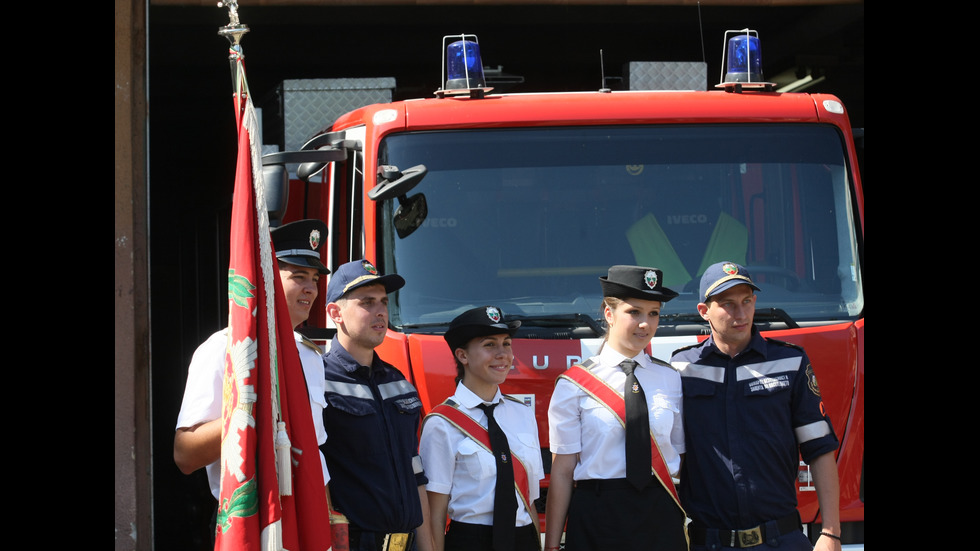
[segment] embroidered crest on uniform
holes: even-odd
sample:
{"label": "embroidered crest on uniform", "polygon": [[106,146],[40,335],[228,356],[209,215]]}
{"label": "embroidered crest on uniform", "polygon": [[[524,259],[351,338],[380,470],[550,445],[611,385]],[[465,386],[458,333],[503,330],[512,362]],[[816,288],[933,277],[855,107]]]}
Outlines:
{"label": "embroidered crest on uniform", "polygon": [[364,270],[373,275],[377,275],[378,273],[376,268],[369,261],[365,260],[362,262],[362,266]]}
{"label": "embroidered crest on uniform", "polygon": [[640,391],[639,387],[638,382],[634,382],[631,388],[631,392],[635,394],[639,393]]}
{"label": "embroidered crest on uniform", "polygon": [[320,239],[320,231],[315,229],[310,232],[309,239],[310,245],[313,250],[315,250],[318,248]]}
{"label": "embroidered crest on uniform", "polygon": [[722,266],[722,270],[729,275],[734,275],[738,273],[738,266],[733,263],[726,263]]}
{"label": "embroidered crest on uniform", "polygon": [[489,319],[495,323],[499,323],[501,318],[500,311],[495,307],[491,306],[486,308],[486,312]]}
{"label": "embroidered crest on uniform", "polygon": [[502,463],[506,464],[508,461],[508,455],[505,453],[501,453],[501,459]]}
{"label": "embroidered crest on uniform", "polygon": [[652,289],[656,287],[658,279],[655,270],[647,270],[644,275],[644,281],[647,286]]}
{"label": "embroidered crest on uniform", "polygon": [[814,373],[811,364],[808,364],[806,368],[806,374],[808,381],[808,387],[811,391],[811,392],[817,396],[821,396],[820,390]]}

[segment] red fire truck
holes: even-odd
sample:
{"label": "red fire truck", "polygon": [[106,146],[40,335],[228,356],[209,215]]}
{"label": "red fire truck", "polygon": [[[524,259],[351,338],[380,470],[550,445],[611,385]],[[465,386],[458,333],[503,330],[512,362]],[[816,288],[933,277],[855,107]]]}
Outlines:
{"label": "red fire truck", "polygon": [[[709,330],[696,311],[700,275],[713,261],[732,260],[747,266],[760,287],[755,322],[765,335],[801,345],[808,351],[841,446],[837,454],[845,543],[863,543],[864,392],[863,195],[854,138],[845,107],[833,94],[779,93],[752,70],[732,70],[715,89],[690,91],[599,91],[529,94],[495,94],[484,84],[476,37],[456,35],[464,49],[462,74],[453,74],[454,43],[446,47],[443,86],[432,98],[368,105],[339,117],[297,152],[267,155],[267,185],[281,189],[283,220],[319,216],[331,227],[326,261],[331,269],[351,259],[368,258],[384,273],[398,272],[408,283],[390,297],[390,328],[378,354],[401,370],[416,386],[427,411],[454,392],[455,366],[442,336],[450,320],[466,309],[491,303],[522,323],[514,341],[515,363],[501,391],[523,398],[536,412],[545,467],[550,465],[547,409],[557,375],[596,352],[602,337],[599,278],[615,263],[655,266],[664,270],[664,285],[681,293],[666,305],[650,353],[667,361],[675,349],[705,339]],[[806,464],[801,461],[797,486],[803,523],[820,523],[820,510]],[[311,317],[308,333],[324,340],[331,333],[321,306]],[[281,167],[290,162],[300,163],[293,178]],[[547,489],[546,478],[538,506],[543,514]]]}

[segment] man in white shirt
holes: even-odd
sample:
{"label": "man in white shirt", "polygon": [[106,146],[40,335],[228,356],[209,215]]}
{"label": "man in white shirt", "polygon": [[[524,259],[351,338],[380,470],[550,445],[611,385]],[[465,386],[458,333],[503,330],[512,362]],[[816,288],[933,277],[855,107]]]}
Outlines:
{"label": "man in white shirt", "polygon": [[[227,327],[210,336],[195,352],[190,363],[185,391],[177,422],[174,443],[174,461],[184,474],[190,474],[203,466],[206,470],[211,491],[217,503],[220,490],[220,446],[222,423],[222,391],[227,343]],[[319,276],[330,273],[320,260],[319,246],[326,240],[328,231],[325,223],[314,219],[295,221],[273,229],[271,233],[278,263],[278,270],[289,311],[291,324],[294,329],[307,319],[318,293]],[[295,331],[294,336],[307,384],[318,446],[327,441],[322,419],[322,410],[325,405],[322,350],[306,337]],[[321,451],[320,460],[325,484],[330,480],[326,464]],[[212,539],[214,536],[214,518],[212,518]]]}

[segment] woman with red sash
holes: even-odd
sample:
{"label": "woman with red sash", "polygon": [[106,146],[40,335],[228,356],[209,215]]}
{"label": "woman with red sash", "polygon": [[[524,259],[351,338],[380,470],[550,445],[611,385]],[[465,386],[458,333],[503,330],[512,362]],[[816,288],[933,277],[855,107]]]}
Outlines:
{"label": "woman with red sash", "polygon": [[[457,370],[455,394],[430,412],[423,422],[420,444],[420,454],[428,479],[427,490],[436,551],[540,551],[538,514],[533,502],[539,497],[539,482],[544,476],[536,421],[533,408],[522,400],[502,394],[499,388],[513,367],[512,337],[520,325],[519,321],[505,322],[501,311],[493,306],[484,306],[463,312],[451,322],[445,338],[455,359]],[[499,427],[502,433],[496,443],[492,441]]]}
{"label": "woman with red sash", "polygon": [[[662,305],[678,295],[662,285],[663,275],[660,269],[636,266],[612,266],[600,282],[604,296],[602,311],[608,330],[598,354],[559,375],[549,407],[550,448],[553,458],[546,507],[545,551],[558,551],[564,529],[566,551],[644,550],[687,551],[686,515],[678,502],[674,484],[685,448],[682,418],[682,391],[680,375],[666,362],[653,358],[645,352],[658,327]],[[631,451],[627,453],[627,418],[635,431]]]}

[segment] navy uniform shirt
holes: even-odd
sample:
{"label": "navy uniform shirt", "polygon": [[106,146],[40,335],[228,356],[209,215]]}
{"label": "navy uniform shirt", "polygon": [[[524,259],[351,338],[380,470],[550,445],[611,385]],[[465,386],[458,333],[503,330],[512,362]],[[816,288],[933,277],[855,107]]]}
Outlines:
{"label": "navy uniform shirt", "polygon": [[818,386],[806,352],[796,345],[764,338],[754,326],[750,346],[732,358],[721,352],[710,337],[703,343],[675,351],[670,362],[682,375],[684,422],[687,442],[678,494],[688,515],[706,527],[720,529],[746,529],[794,514],[797,506],[796,489],[800,454],[807,463],[825,453],[835,451],[839,444],[828,417],[824,415]]}
{"label": "navy uniform shirt", "polygon": [[428,483],[418,458],[418,435],[422,405],[416,390],[399,371],[375,355],[371,367],[359,365],[334,337],[329,352],[323,356],[325,380],[324,386],[327,405],[322,412],[328,439],[322,448],[331,477],[329,485],[333,508],[344,514],[352,525],[362,530],[377,532],[408,532],[420,526],[423,522],[418,486]]}

